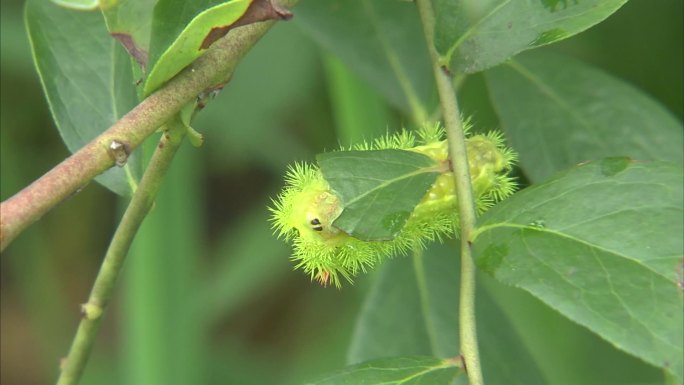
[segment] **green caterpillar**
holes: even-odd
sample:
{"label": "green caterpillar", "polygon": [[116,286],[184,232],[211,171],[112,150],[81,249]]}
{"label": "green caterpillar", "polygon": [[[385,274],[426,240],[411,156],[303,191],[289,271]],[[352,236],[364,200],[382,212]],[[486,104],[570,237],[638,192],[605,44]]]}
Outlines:
{"label": "green caterpillar", "polygon": [[[386,258],[399,254],[405,254],[412,249],[424,247],[426,243],[453,235],[458,227],[458,219],[452,171],[442,172],[411,214],[405,225],[394,239],[383,241],[365,241],[354,237],[333,226],[333,221],[344,211],[344,204],[328,184],[317,166],[297,162],[288,171],[285,178],[286,185],[271,207],[273,226],[277,234],[293,244],[293,259],[297,266],[323,285],[331,283],[339,287],[341,276],[351,282],[353,277],[360,272],[365,272]],[[482,212],[497,202],[512,194],[516,186],[512,178],[507,175],[516,159],[515,153],[504,145],[502,137],[497,131],[491,133],[470,136],[466,140],[473,191],[478,211]],[[448,162],[448,150],[443,130],[439,125],[430,125],[419,130],[416,135],[405,131],[398,134],[385,136],[370,144],[365,143],[348,150],[367,150],[400,149],[421,153],[441,163]]]}

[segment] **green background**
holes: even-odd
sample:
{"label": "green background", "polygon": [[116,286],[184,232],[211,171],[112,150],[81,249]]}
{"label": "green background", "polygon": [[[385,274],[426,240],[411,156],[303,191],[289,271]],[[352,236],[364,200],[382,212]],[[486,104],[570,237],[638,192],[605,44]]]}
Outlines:
{"label": "green background", "polygon": [[[197,149],[185,144],[161,190],[156,206],[174,209],[153,211],[134,246],[85,373],[83,384],[185,384],[193,382],[235,384],[293,384],[345,365],[355,321],[367,288],[377,274],[366,275],[341,291],[321,288],[299,272],[291,272],[288,245],[271,237],[265,208],[269,198],[278,192],[286,165],[296,160],[313,160],[314,154],[363,137],[369,138],[409,123],[367,85],[314,43],[296,19],[277,25],[240,64],[230,84],[197,118],[194,126],[207,137],[205,147]],[[60,357],[65,355],[78,321],[78,304],[84,302],[121,211],[124,201],[94,182],[22,233],[0,258],[1,332],[0,383],[45,384],[55,380]],[[682,77],[683,9],[681,0],[632,1],[603,23],[575,37],[541,50],[570,54],[623,79],[657,99],[681,120],[683,112]],[[22,1],[2,0],[1,32],[0,196],[4,200],[69,155],[53,124],[34,69],[23,23]],[[604,383],[648,383],[659,377],[657,370],[615,350],[606,342],[551,311],[522,292],[483,278],[485,287],[496,295],[505,313],[525,315],[511,318],[547,378],[564,378],[567,384],[586,382],[577,368],[604,372],[594,380]],[[477,74],[465,82],[461,101],[466,114],[475,113],[476,123],[493,128],[499,124],[482,86],[485,79]],[[591,351],[591,358],[570,368],[560,357],[543,356],[541,347],[550,345],[574,358]]]}

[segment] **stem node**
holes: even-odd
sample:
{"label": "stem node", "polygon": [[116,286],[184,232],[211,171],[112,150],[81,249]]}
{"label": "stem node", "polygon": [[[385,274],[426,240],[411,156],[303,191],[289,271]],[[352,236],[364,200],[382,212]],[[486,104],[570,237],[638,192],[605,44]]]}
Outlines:
{"label": "stem node", "polygon": [[99,306],[92,303],[86,303],[81,305],[81,313],[84,319],[91,320],[91,321],[100,318],[103,312],[103,307]]}
{"label": "stem node", "polygon": [[124,141],[112,140],[108,147],[109,154],[114,161],[117,167],[124,167],[127,162],[130,152],[130,146]]}

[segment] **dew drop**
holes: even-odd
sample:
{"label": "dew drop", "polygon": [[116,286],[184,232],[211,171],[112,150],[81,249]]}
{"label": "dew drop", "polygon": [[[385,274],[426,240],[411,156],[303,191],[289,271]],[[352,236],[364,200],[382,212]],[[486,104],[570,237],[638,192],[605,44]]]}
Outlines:
{"label": "dew drop", "polygon": [[542,219],[538,219],[528,223],[528,226],[536,228],[541,229],[545,228],[546,225],[544,220]]}
{"label": "dew drop", "polygon": [[610,158],[607,158],[601,161],[600,165],[602,174],[611,177],[616,175],[625,170],[629,165],[632,161],[628,158],[624,157],[614,157]]}
{"label": "dew drop", "polygon": [[393,233],[397,233],[403,227],[411,213],[407,211],[399,211],[384,217],[381,222],[383,227],[384,228]]}

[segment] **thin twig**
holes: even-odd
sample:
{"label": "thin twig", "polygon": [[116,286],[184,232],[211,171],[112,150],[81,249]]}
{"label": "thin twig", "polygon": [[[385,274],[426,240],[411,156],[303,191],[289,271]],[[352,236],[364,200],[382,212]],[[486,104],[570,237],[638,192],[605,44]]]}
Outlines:
{"label": "thin twig", "polygon": [[168,130],[164,133],[136,191],[133,196],[112,239],[97,276],[87,303],[81,306],[82,318],[68,354],[62,364],[62,369],[57,385],[72,385],[77,384],[85,367],[97,334],[101,321],[103,313],[111,298],[117,278],[134,237],[147,213],[151,207],[160,185],[179,146],[185,133],[185,128],[178,118],[174,118],[167,124]]}
{"label": "thin twig", "polygon": [[[156,92],[147,98],[108,129],[33,183],[0,204],[0,251],[4,250],[7,245],[28,226],[40,218],[58,203],[69,197],[89,183],[92,179],[114,165],[116,156],[111,149],[112,145],[122,148],[129,153],[136,149],[139,145],[185,105],[193,100],[203,91],[209,88],[224,84],[231,76],[238,62],[265,33],[272,26],[274,22],[262,22],[237,28],[211,46],[201,57]],[[281,4],[286,7],[292,7],[299,0],[281,0]]]}
{"label": "thin twig", "polygon": [[459,315],[460,349],[464,359],[470,385],[484,385],[481,369],[477,339],[475,311],[475,269],[470,242],[470,237],[475,225],[476,215],[468,164],[463,126],[454,90],[448,70],[443,67],[439,55],[434,46],[434,34],[435,20],[431,0],[416,0],[428,47],[431,53],[434,74],[439,96],[442,113],[445,125],[457,196],[460,227],[461,253],[461,271]]}

